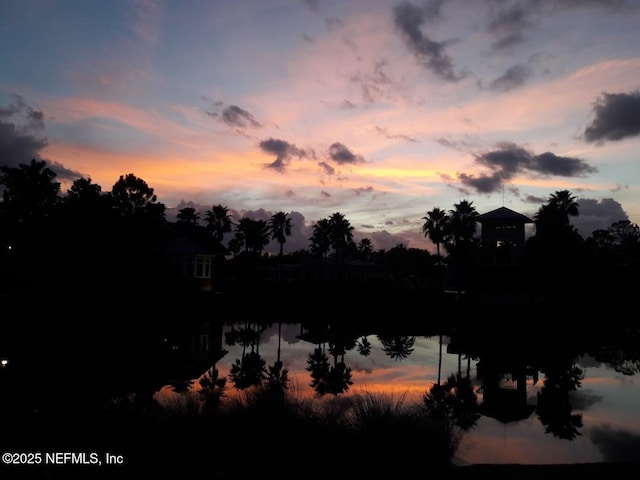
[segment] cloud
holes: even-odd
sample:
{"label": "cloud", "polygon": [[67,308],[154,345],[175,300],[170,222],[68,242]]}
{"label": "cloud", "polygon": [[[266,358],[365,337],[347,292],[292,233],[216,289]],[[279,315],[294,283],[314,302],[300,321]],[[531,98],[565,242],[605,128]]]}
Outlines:
{"label": "cloud", "polygon": [[333,161],[339,164],[349,164],[364,163],[365,161],[362,156],[353,154],[346,146],[338,142],[334,142],[329,148],[329,158]]}
{"label": "cloud", "polygon": [[46,160],[48,168],[52,170],[60,180],[73,180],[82,176],[77,172],[69,169],[58,163],[42,158],[40,151],[48,146],[48,140],[42,136],[45,126],[43,112],[35,110],[25,102],[21,96],[13,95],[14,101],[8,105],[0,107],[0,157],[2,165],[15,168],[22,164],[29,164],[31,160]]}
{"label": "cloud", "polygon": [[[231,105],[223,108],[223,102],[217,101],[213,103],[214,110],[205,110],[205,113],[211,117],[218,119],[225,124],[236,129],[236,132],[243,135],[246,135],[245,130],[252,129],[261,128],[262,124],[256,120],[254,116],[248,111],[236,105]],[[221,111],[217,111],[216,109],[222,109]]]}
{"label": "cloud", "polygon": [[272,162],[264,165],[266,167],[280,172],[284,172],[292,157],[303,158],[308,157],[305,151],[286,141],[278,139],[270,138],[269,139],[261,141],[259,145],[262,150],[267,153],[276,155],[276,159]]}
{"label": "cloud", "polygon": [[318,165],[324,173],[328,175],[332,175],[335,173],[335,169],[328,163],[324,161],[320,161],[322,162],[318,162]]}
{"label": "cloud", "polygon": [[415,143],[419,143],[418,139],[409,135],[396,133],[392,133],[386,128],[376,126],[375,131],[383,136],[388,139],[399,139],[404,140],[408,142]]}
{"label": "cloud", "polygon": [[499,9],[491,11],[489,22],[487,28],[488,32],[499,33],[510,33],[524,30],[532,25],[531,15],[532,11],[523,4],[515,3]]}
{"label": "cloud", "polygon": [[505,181],[509,180],[519,173],[531,174],[541,176],[581,177],[587,174],[597,172],[596,168],[587,164],[583,159],[559,156],[551,152],[545,152],[541,154],[535,154],[513,143],[507,142],[498,145],[498,149],[475,155],[475,162],[488,168],[493,172],[477,176],[462,173],[458,174],[458,178],[463,184],[472,188],[481,193],[490,193],[499,190]]}
{"label": "cloud", "polygon": [[596,100],[593,110],[595,114],[595,118],[586,128],[584,132],[584,139],[588,142],[593,142],[601,144],[607,141],[616,141],[640,135],[640,89],[631,93],[603,93],[601,97]]}
{"label": "cloud", "polygon": [[640,436],[632,432],[619,429],[615,430],[609,425],[601,425],[603,426],[592,428],[589,433],[589,437],[601,452],[606,462],[631,462],[636,462],[638,449],[640,448]]}
{"label": "cloud", "polygon": [[464,78],[466,74],[456,75],[452,58],[444,52],[448,42],[439,42],[431,40],[421,29],[423,25],[439,18],[441,2],[432,3],[424,7],[419,7],[407,1],[393,7],[393,15],[394,23],[403,36],[409,48],[423,65],[438,77],[449,82],[456,82]]}
{"label": "cloud", "polygon": [[490,85],[491,89],[507,92],[525,84],[527,80],[533,76],[532,68],[527,65],[519,64],[511,67],[501,76],[492,81]]}
{"label": "cloud", "polygon": [[545,17],[556,15],[560,12],[565,11],[585,9],[597,9],[606,14],[613,14],[624,12],[626,7],[624,0],[600,0],[568,1],[541,0],[528,2],[489,2],[489,17],[486,27],[486,31],[498,39],[491,44],[491,51],[496,52],[502,52],[510,49],[515,46],[525,43],[527,39],[523,32],[537,28]]}
{"label": "cloud", "polygon": [[252,114],[245,110],[235,105],[231,105],[223,110],[222,115],[222,119],[226,124],[244,129],[248,127],[256,128],[261,127],[260,123],[256,121]]}
{"label": "cloud", "polygon": [[502,37],[495,41],[491,43],[491,50],[496,51],[505,51],[511,49],[511,47],[524,43],[525,43],[525,38],[521,32],[514,32]]}
{"label": "cloud", "polygon": [[623,209],[620,203],[611,198],[607,198],[599,200],[586,198],[577,198],[579,215],[571,219],[572,224],[584,238],[591,236],[594,231],[598,229],[605,229],[617,221],[628,220],[628,215]]}

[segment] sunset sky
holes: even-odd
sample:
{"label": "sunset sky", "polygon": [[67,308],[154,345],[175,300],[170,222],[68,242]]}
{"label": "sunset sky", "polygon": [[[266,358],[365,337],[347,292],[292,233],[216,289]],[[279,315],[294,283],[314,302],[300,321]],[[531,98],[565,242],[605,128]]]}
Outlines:
{"label": "sunset sky", "polygon": [[308,247],[311,225],[339,211],[351,222],[356,238],[369,237],[376,249],[400,245],[432,249],[421,230],[425,213],[436,207],[448,210],[461,200],[471,200],[480,214],[504,206],[530,216],[558,190],[570,190],[578,199],[580,215],[574,223],[584,237],[619,220],[640,221],[640,1],[609,0],[451,0],[421,1],[357,0],[128,1],[2,0],[0,4],[0,164],[14,166],[34,158],[48,160],[65,192],[74,179],[85,176],[108,192],[121,175],[132,173],[146,181],[166,207],[168,220],[182,207],[191,206],[202,212],[219,203],[228,207],[235,221],[244,216],[267,219],[278,210],[291,213],[295,235],[285,244],[285,252]]}

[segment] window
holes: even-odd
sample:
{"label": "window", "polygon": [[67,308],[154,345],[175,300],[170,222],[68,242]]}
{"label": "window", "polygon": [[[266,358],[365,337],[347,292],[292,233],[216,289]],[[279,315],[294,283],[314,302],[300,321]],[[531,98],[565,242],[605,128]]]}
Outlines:
{"label": "window", "polygon": [[211,278],[211,269],[212,261],[211,257],[205,256],[196,257],[194,277],[197,278]]}

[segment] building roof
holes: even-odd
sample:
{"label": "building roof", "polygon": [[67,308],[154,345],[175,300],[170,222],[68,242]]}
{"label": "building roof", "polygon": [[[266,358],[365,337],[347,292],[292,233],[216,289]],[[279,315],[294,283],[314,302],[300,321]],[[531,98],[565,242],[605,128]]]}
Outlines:
{"label": "building roof", "polygon": [[526,216],[503,206],[499,208],[477,216],[476,221],[480,223],[494,223],[498,222],[502,223],[506,222],[523,223],[533,223],[533,220]]}

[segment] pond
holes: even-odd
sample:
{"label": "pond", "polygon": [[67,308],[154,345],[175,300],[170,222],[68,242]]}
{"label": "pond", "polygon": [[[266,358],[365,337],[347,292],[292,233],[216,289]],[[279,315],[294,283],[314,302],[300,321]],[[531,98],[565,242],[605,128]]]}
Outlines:
{"label": "pond", "polygon": [[[274,365],[279,359],[288,376],[289,390],[302,397],[329,397],[357,395],[363,393],[380,395],[398,402],[425,404],[425,397],[435,398],[438,391],[451,399],[453,417],[462,435],[454,460],[457,465],[480,464],[559,464],[636,461],[640,445],[639,331],[630,329],[608,334],[581,331],[562,334],[529,326],[525,333],[499,327],[490,331],[464,327],[438,334],[405,327],[379,329],[366,327],[350,328],[323,323],[278,323],[268,324],[233,323],[222,326],[221,345],[223,353],[215,365],[221,377],[227,377],[228,396],[241,391],[235,386],[250,381],[241,365],[250,353],[265,366]],[[320,364],[339,375],[322,379]],[[171,395],[170,387],[164,387],[165,399]]]}

